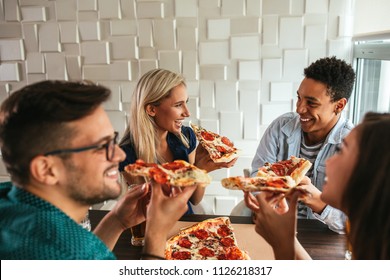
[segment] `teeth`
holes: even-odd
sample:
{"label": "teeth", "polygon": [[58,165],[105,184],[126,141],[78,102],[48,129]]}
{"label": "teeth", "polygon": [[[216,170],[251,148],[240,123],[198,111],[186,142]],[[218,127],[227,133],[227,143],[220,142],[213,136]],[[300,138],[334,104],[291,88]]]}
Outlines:
{"label": "teeth", "polygon": [[301,118],[301,121],[306,122],[310,120],[311,119],[305,119]]}
{"label": "teeth", "polygon": [[108,176],[113,176],[117,175],[118,171],[119,170],[112,170],[108,172],[107,173]]}
{"label": "teeth", "polygon": [[325,176],[324,181],[326,184],[327,180],[327,176]]}

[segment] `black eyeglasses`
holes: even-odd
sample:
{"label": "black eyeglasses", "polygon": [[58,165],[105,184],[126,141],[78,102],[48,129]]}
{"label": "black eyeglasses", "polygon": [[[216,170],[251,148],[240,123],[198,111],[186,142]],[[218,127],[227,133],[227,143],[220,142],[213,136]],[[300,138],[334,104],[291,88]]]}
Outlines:
{"label": "black eyeglasses", "polygon": [[95,149],[97,150],[105,148],[106,154],[106,159],[111,162],[114,157],[115,153],[115,147],[117,143],[118,133],[119,132],[114,132],[114,136],[104,144],[87,146],[83,147],[67,149],[61,149],[48,152],[44,154],[44,156],[55,155],[59,154],[76,153],[83,152],[89,150]]}

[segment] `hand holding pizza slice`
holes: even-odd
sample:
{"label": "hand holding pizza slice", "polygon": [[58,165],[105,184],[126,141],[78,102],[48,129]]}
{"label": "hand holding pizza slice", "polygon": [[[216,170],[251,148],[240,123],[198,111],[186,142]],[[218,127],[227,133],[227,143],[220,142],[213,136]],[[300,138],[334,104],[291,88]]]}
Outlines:
{"label": "hand holding pizza slice", "polygon": [[238,157],[239,151],[230,140],[226,137],[205,129],[199,126],[195,125],[191,123],[191,127],[192,127],[199,142],[206,150],[210,156],[211,159],[216,163],[225,163],[230,162],[234,159]]}
{"label": "hand holding pizza slice", "polygon": [[248,178],[240,176],[225,178],[221,181],[222,185],[226,188],[253,192],[254,191],[269,191],[283,193],[287,196],[295,191],[299,191],[303,195],[308,195],[309,193],[304,189],[299,187],[298,185],[312,165],[309,160],[292,156],[290,159],[273,163],[265,163],[264,166],[260,167],[258,171],[257,176]]}

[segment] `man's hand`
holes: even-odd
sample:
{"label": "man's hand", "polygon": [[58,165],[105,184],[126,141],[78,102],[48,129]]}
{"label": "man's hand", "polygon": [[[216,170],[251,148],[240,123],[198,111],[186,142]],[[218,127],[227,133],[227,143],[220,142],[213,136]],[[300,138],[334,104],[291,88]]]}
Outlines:
{"label": "man's hand", "polygon": [[118,201],[114,207],[102,220],[97,226],[94,232],[112,251],[119,237],[125,229],[129,228],[142,222],[145,220],[146,206],[149,200],[148,195],[149,187],[146,183],[142,185],[137,185],[132,188]]}
{"label": "man's hand", "polygon": [[321,195],[321,191],[314,186],[311,182],[310,178],[306,176],[305,176],[300,183],[299,186],[304,189],[310,193],[310,195],[306,195],[301,197],[300,200],[302,202],[312,209],[315,213],[321,214],[324,209],[326,205],[322,200],[320,197]]}

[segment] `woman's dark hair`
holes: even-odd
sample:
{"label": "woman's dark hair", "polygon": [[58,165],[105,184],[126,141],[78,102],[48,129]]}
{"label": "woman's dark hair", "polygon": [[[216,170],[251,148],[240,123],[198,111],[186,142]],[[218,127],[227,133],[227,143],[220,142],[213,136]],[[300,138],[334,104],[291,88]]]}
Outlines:
{"label": "woman's dark hair", "polygon": [[350,224],[350,231],[348,234],[349,241],[352,246],[353,259],[390,259],[390,168],[390,114],[367,113],[361,124],[356,127],[358,140],[358,159],[348,185],[343,195],[342,201],[343,209],[346,209]]}
{"label": "woman's dark hair", "polygon": [[0,143],[3,160],[13,182],[21,186],[29,182],[29,166],[31,161],[36,155],[43,154],[51,150],[61,149],[67,146],[71,139],[74,132],[70,128],[67,124],[80,119],[90,114],[101,104],[108,99],[111,93],[107,88],[87,82],[43,81],[25,87],[11,94],[2,104],[0,108]]}
{"label": "woman's dark hair", "polygon": [[342,99],[340,98],[345,98],[349,100],[353,89],[355,78],[355,73],[351,65],[342,60],[338,59],[333,56],[319,59],[303,70],[305,77],[321,82],[326,85],[328,94],[333,102]]}

